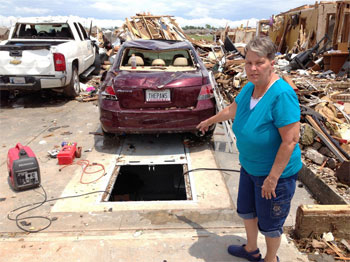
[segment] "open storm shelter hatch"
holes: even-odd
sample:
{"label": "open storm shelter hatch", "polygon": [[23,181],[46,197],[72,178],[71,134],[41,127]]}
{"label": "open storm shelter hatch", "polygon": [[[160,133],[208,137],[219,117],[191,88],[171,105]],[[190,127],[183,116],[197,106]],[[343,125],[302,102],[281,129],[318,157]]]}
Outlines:
{"label": "open storm shelter hatch", "polygon": [[106,190],[108,192],[103,195],[103,201],[111,201],[115,202],[122,201],[176,201],[193,200],[190,175],[187,173],[189,164],[188,161],[189,155],[183,145],[182,140],[177,143],[162,143],[159,138],[155,141],[150,138],[150,140],[139,141],[135,137],[133,141],[125,141],[117,159],[115,171],[112,175]]}

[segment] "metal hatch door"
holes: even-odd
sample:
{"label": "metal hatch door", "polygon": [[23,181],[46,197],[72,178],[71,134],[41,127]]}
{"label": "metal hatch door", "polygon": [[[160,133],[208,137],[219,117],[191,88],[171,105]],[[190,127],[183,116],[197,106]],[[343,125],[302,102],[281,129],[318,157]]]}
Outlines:
{"label": "metal hatch door", "polygon": [[165,135],[158,136],[146,135],[142,136],[138,135],[130,136],[126,137],[124,141],[119,155],[117,158],[116,165],[149,165],[172,164],[189,164],[189,157],[187,153],[180,135],[168,134],[170,135],[165,134]]}

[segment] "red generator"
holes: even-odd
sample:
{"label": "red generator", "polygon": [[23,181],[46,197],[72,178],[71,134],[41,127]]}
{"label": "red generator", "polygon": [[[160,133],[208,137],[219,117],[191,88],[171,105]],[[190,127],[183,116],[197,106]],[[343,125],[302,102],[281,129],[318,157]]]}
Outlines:
{"label": "red generator", "polygon": [[18,142],[17,145],[8,151],[7,165],[9,174],[9,181],[10,185],[13,189],[18,191],[38,187],[41,183],[39,165],[35,155],[31,149],[31,148],[27,146],[23,146]]}

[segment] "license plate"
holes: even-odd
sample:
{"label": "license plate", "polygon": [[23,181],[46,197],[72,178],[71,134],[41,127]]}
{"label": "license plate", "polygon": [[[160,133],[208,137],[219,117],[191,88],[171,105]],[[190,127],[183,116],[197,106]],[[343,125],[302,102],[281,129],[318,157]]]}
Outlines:
{"label": "license plate", "polygon": [[169,88],[164,90],[156,90],[158,91],[150,90],[146,90],[146,101],[149,102],[156,102],[171,101],[170,92]]}
{"label": "license plate", "polygon": [[25,84],[26,82],[25,83],[25,78],[23,77],[9,77],[9,82],[12,84]]}

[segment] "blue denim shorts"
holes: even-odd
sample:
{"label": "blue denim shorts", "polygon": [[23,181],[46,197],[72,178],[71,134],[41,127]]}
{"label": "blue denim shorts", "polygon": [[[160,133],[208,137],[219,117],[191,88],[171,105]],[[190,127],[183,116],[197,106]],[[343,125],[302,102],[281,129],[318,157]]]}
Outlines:
{"label": "blue denim shorts", "polygon": [[261,233],[266,236],[271,237],[279,237],[283,232],[283,226],[290,210],[291,201],[295,191],[296,186],[297,174],[286,178],[280,178],[275,190],[276,198],[268,199],[261,197],[261,188],[266,177],[267,176],[255,176],[248,174],[244,168],[241,168],[237,204],[237,212],[240,217],[244,219],[252,219],[256,217],[258,218],[258,226]]}

